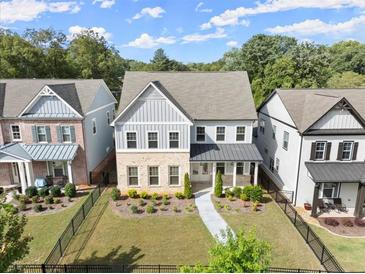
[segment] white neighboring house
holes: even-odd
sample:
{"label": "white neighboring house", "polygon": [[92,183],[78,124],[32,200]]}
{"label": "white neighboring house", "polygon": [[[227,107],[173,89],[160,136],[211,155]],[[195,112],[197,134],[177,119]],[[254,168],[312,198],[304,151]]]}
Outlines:
{"label": "white neighboring house", "polygon": [[127,72],[125,75],[118,115],[112,124],[115,128],[116,156],[117,162],[118,186],[124,191],[130,188],[135,188],[151,191],[175,192],[183,190],[184,173],[189,173],[193,186],[200,183],[213,186],[215,175],[219,169],[222,174],[225,186],[234,186],[257,181],[258,164],[263,160],[256,147],[252,142],[252,125],[257,119],[247,72]]}
{"label": "white neighboring house", "polygon": [[256,143],[264,159],[263,170],[282,189],[294,192],[294,205],[302,206],[306,203],[312,204],[312,216],[316,216],[322,201],[329,203],[340,202],[355,216],[360,217],[364,216],[365,184],[365,89],[277,89],[264,101],[258,109],[259,118]]}

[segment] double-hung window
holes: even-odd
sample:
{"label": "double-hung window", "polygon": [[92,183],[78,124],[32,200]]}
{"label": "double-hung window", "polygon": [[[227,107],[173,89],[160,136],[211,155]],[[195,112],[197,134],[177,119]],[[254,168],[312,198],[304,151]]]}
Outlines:
{"label": "double-hung window", "polygon": [[128,185],[133,186],[138,186],[138,167],[134,166],[131,166],[127,168],[128,176]]}
{"label": "double-hung window", "polygon": [[288,150],[289,140],[289,133],[285,131],[284,130],[283,137],[283,148],[286,150]]}
{"label": "double-hung window", "polygon": [[157,166],[150,166],[149,169],[149,185],[159,185],[159,167]]}
{"label": "double-hung window", "polygon": [[265,120],[263,119],[261,119],[259,123],[259,129],[262,134],[265,134]]}
{"label": "double-hung window", "polygon": [[169,184],[172,185],[179,185],[179,166],[169,166]]}
{"label": "double-hung window", "polygon": [[225,173],[225,163],[223,162],[218,162],[216,165],[216,170],[217,174],[219,170],[222,175],[226,174]]}
{"label": "double-hung window", "polygon": [[322,186],[322,198],[337,198],[338,196],[338,192],[339,184],[337,183],[324,183]]}
{"label": "double-hung window", "polygon": [[158,133],[156,132],[148,132],[148,148],[158,148]]}
{"label": "double-hung window", "polygon": [[169,132],[169,148],[179,148],[179,132]]}
{"label": "double-hung window", "polygon": [[11,125],[12,136],[12,140],[15,141],[21,141],[21,139],[20,126],[18,125]]}
{"label": "double-hung window", "polygon": [[127,148],[137,148],[137,143],[136,132],[127,132],[126,135],[127,144]]}
{"label": "double-hung window", "polygon": [[44,126],[37,126],[36,128],[37,130],[38,142],[47,142],[47,138],[46,127]]}
{"label": "double-hung window", "polygon": [[243,126],[237,126],[236,131],[236,141],[245,141],[245,127]]}
{"label": "double-hung window", "polygon": [[316,142],[315,147],[315,160],[324,160],[325,156],[326,142]]}
{"label": "double-hung window", "polygon": [[276,130],[277,128],[274,124],[272,127],[272,139],[274,139],[275,141],[276,137]]}
{"label": "double-hung window", "polygon": [[236,174],[239,175],[243,175],[244,171],[244,164],[242,162],[238,162],[236,168]]}
{"label": "double-hung window", "polygon": [[199,125],[196,129],[196,141],[200,142],[204,142],[205,140],[205,127],[199,127]]}
{"label": "double-hung window", "polygon": [[62,133],[62,141],[66,143],[70,143],[71,141],[71,130],[70,126],[63,126],[61,127]]}
{"label": "double-hung window", "polygon": [[351,142],[347,141],[348,142],[343,142],[342,156],[342,160],[351,160],[352,158],[353,148],[353,144],[355,143]]}
{"label": "double-hung window", "polygon": [[216,129],[216,141],[224,141],[225,139],[225,127],[219,126]]}

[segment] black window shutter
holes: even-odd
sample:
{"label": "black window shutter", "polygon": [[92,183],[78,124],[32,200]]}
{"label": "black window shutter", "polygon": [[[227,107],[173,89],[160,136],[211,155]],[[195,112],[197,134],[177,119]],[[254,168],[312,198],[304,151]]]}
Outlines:
{"label": "black window shutter", "polygon": [[32,127],[32,138],[34,143],[37,143],[38,141],[37,128],[34,124]]}
{"label": "black window shutter", "polygon": [[75,129],[75,127],[74,126],[70,126],[71,138],[71,142],[74,143],[76,142]]}
{"label": "black window shutter", "polygon": [[340,141],[338,149],[337,160],[342,160],[343,145],[342,141],[341,143]]}
{"label": "black window shutter", "polygon": [[313,142],[311,146],[311,151],[310,160],[315,160],[315,154],[316,142]]}
{"label": "black window shutter", "polygon": [[326,158],[324,159],[329,160],[330,160],[331,146],[333,145],[329,142],[327,142],[326,149]]}
{"label": "black window shutter", "polygon": [[357,156],[357,153],[359,144],[360,143],[356,142],[355,141],[353,151],[352,160],[356,160]]}
{"label": "black window shutter", "polygon": [[62,143],[63,142],[62,133],[62,128],[61,126],[57,126],[56,128],[57,134],[57,141],[58,143]]}
{"label": "black window shutter", "polygon": [[49,126],[45,126],[46,134],[47,141],[49,144],[52,140],[51,141],[51,136],[50,127]]}

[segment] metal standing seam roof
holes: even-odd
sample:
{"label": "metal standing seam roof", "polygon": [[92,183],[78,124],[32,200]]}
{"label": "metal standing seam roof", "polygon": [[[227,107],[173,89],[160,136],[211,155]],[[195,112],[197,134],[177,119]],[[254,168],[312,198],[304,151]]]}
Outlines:
{"label": "metal standing seam roof", "polygon": [[31,156],[18,144],[16,143],[9,143],[11,144],[6,144],[2,146],[0,146],[0,152],[2,152],[8,155],[14,156],[14,157],[26,160],[32,160]]}
{"label": "metal standing seam roof", "polygon": [[78,148],[78,144],[21,144],[25,151],[31,156],[33,160],[38,161],[42,161],[51,160],[55,161],[60,160],[73,160],[76,154]]}
{"label": "metal standing seam roof", "polygon": [[306,162],[305,164],[308,170],[312,177],[314,182],[321,183],[333,182],[352,183],[360,182],[364,178],[365,172],[365,162],[323,162],[319,163],[315,162]]}
{"label": "metal standing seam roof", "polygon": [[191,144],[190,155],[190,160],[193,161],[258,161],[262,163],[263,159],[257,148],[255,144]]}

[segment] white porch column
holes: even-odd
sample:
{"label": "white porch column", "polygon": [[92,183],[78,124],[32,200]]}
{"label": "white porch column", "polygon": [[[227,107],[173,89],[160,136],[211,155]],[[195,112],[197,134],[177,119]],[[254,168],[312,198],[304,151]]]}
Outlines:
{"label": "white porch column", "polygon": [[257,162],[255,162],[254,175],[254,185],[257,185],[258,183],[258,169],[259,163]]}
{"label": "white porch column", "polygon": [[27,184],[28,186],[32,186],[34,183],[34,178],[32,162],[26,162],[25,164],[25,168],[27,179]]}
{"label": "white porch column", "polygon": [[19,174],[21,185],[23,195],[24,193],[25,195],[25,191],[27,187],[27,184],[25,174],[24,166],[23,162],[19,162],[17,163],[18,165]]}
{"label": "white porch column", "polygon": [[216,164],[214,161],[212,164],[212,183],[213,193],[214,191],[215,185],[216,169]]}
{"label": "white porch column", "polygon": [[236,175],[237,171],[236,173],[237,169],[237,162],[234,162],[233,171],[233,187],[237,186],[236,185]]}
{"label": "white porch column", "polygon": [[73,180],[72,167],[72,163],[73,162],[69,161],[67,163],[68,179],[70,183],[74,183]]}

